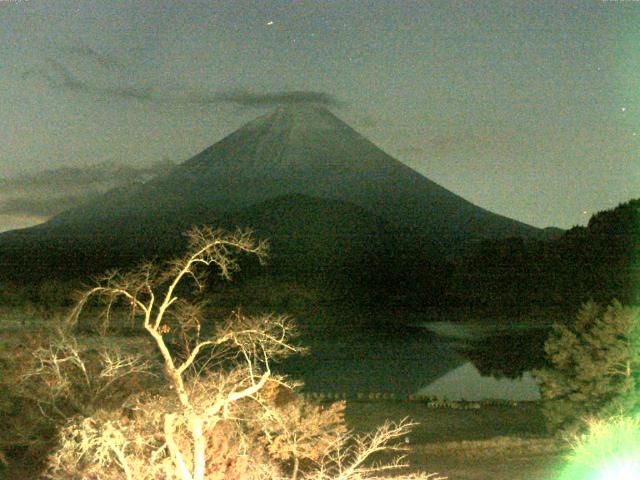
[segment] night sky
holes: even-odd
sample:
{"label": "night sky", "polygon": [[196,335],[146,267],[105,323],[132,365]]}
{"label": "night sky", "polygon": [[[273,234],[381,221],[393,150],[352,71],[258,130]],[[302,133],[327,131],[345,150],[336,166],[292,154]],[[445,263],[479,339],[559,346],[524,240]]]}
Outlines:
{"label": "night sky", "polygon": [[[640,195],[640,1],[420,1],[191,1],[187,2],[139,1],[0,0],[0,177],[24,179],[40,171],[68,166],[84,168],[104,162],[118,162],[142,169],[164,158],[182,162],[253,118],[283,103],[307,101],[325,105],[387,152],[448,189],[484,208],[540,227],[584,224],[591,214]],[[46,218],[36,207],[30,212],[26,196],[21,208],[0,210],[0,230],[28,224]]]}

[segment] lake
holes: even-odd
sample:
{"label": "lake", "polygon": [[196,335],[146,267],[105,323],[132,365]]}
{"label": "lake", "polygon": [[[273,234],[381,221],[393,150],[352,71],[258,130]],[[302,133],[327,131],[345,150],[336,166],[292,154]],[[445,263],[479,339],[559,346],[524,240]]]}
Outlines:
{"label": "lake", "polygon": [[372,394],[393,395],[400,398],[410,395],[420,395],[449,400],[502,400],[527,401],[540,399],[539,390],[530,372],[532,368],[539,366],[542,359],[542,346],[549,329],[524,325],[499,326],[439,322],[399,328],[384,332],[372,329],[368,331],[346,331],[319,339],[315,337],[305,342],[310,351],[308,355],[292,357],[275,369],[304,381],[306,391],[327,394],[344,394],[350,398],[367,397]]}

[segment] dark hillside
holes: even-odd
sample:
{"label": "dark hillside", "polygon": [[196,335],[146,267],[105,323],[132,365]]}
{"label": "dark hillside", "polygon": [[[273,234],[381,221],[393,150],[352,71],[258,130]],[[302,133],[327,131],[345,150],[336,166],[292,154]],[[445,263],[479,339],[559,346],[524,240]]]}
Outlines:
{"label": "dark hillside", "polygon": [[521,239],[490,240],[480,243],[459,266],[452,288],[463,302],[500,307],[532,304],[553,305],[563,304],[576,306],[590,299],[607,304],[614,297],[625,303],[638,303],[640,290],[640,199],[635,199],[608,210],[594,214],[586,227],[575,227],[555,239],[544,241],[525,241]]}

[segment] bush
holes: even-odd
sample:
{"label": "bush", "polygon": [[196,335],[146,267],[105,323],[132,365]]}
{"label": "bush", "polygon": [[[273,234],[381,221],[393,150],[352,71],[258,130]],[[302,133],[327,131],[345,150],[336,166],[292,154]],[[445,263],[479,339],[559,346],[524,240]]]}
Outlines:
{"label": "bush", "polygon": [[584,304],[574,320],[568,325],[556,323],[550,336],[545,345],[547,367],[533,372],[541,388],[544,412],[549,429],[574,432],[583,427],[583,419],[587,417],[600,417],[635,412],[640,405],[640,308],[625,306],[616,301],[606,308],[592,302]]}

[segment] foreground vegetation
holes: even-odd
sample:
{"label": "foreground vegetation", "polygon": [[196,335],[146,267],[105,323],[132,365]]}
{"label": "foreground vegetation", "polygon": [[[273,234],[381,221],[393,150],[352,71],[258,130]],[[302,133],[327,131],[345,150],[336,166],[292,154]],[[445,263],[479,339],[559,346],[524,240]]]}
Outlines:
{"label": "foreground vegetation", "polygon": [[[376,464],[369,459],[384,452],[402,452],[402,447],[391,443],[407,435],[413,424],[405,420],[384,424],[369,435],[351,435],[343,425],[344,402],[336,402],[323,409],[296,396],[296,384],[271,372],[270,362],[297,350],[290,342],[295,330],[288,317],[271,315],[245,316],[238,312],[223,322],[206,325],[197,295],[190,298],[186,283],[199,288],[207,277],[205,267],[215,265],[224,279],[237,269],[236,251],[263,257],[266,245],[256,242],[247,234],[222,235],[205,228],[190,231],[190,252],[162,268],[147,263],[128,273],[109,272],[81,296],[68,322],[42,344],[33,346],[22,352],[25,367],[15,379],[18,390],[12,400],[22,404],[26,399],[42,413],[41,423],[25,426],[15,425],[11,432],[24,435],[31,426],[27,439],[36,444],[39,435],[50,440],[43,471],[50,478],[161,478],[187,480],[216,478],[365,479],[406,467],[400,455]],[[145,355],[145,350],[124,349],[106,338],[113,312],[127,305],[131,323],[141,323],[156,352],[156,357]],[[79,342],[75,334],[85,311],[100,312],[99,329],[103,335],[91,341]],[[412,474],[410,478],[435,478],[427,474]],[[93,311],[89,309],[94,299],[98,302]],[[17,375],[18,365],[8,365]],[[20,422],[20,415],[11,418]]]}
{"label": "foreground vegetation", "polygon": [[[207,229],[192,231],[189,251],[175,262],[164,265],[147,263],[127,273],[108,273],[76,299],[67,295],[80,284],[54,281],[20,287],[2,284],[0,302],[5,308],[0,329],[0,473],[59,478],[307,478],[366,478],[382,474],[412,475],[415,470],[405,466],[404,457],[423,469],[441,471],[460,479],[509,478],[556,478],[569,447],[553,433],[573,435],[573,453],[563,478],[585,478],[608,463],[603,457],[597,467],[583,462],[597,439],[621,435],[636,449],[640,362],[640,317],[638,308],[608,302],[612,293],[619,292],[628,303],[634,298],[629,279],[637,277],[637,243],[630,242],[637,227],[628,216],[637,211],[638,202],[629,202],[612,213],[595,216],[588,228],[571,231],[557,244],[526,245],[525,250],[550,247],[550,252],[586,251],[580,262],[592,265],[587,273],[609,283],[588,287],[599,291],[601,303],[586,302],[576,316],[554,307],[555,326],[544,347],[547,363],[536,366],[544,401],[530,405],[449,404],[413,398],[407,403],[382,393],[348,399],[301,394],[300,385],[272,372],[271,363],[301,350],[295,343],[296,336],[334,331],[346,312],[352,326],[387,328],[377,304],[359,298],[349,316],[350,295],[338,290],[322,290],[281,277],[243,277],[240,289],[220,283],[206,267],[214,266],[225,279],[239,266],[238,251],[262,259],[265,247],[243,234],[220,236]],[[482,298],[472,309],[494,302],[499,310],[522,315],[520,310],[500,301],[501,281],[508,277],[509,268],[489,282],[469,283]],[[531,368],[504,356],[508,369],[486,360],[486,352],[480,350],[470,355],[483,371],[514,377]],[[501,262],[522,273],[530,255],[519,256],[509,241],[507,247],[487,244],[477,254],[500,253]],[[415,300],[392,294],[388,312],[410,324],[415,320]],[[604,266],[612,259],[597,256],[611,245],[606,234],[616,224],[616,271],[625,275],[608,275]],[[542,337],[526,358],[542,354]],[[285,312],[305,317],[301,325],[294,325]],[[542,308],[535,315],[550,324],[548,309]],[[407,415],[423,424],[419,427],[406,420]],[[557,286],[546,285],[539,293],[555,290]],[[59,313],[74,307],[71,317]],[[638,455],[626,450],[620,458]]]}
{"label": "foreground vegetation", "polygon": [[640,307],[625,306],[615,301],[607,307],[591,302],[585,303],[572,322],[556,324],[545,346],[547,357],[547,367],[535,371],[542,393],[545,417],[550,431],[579,432],[585,427],[585,418],[603,419],[617,415],[632,415],[640,411]]}
{"label": "foreground vegetation", "polygon": [[[467,480],[501,480],[558,479],[591,478],[578,476],[570,477],[570,472],[587,472],[583,459],[567,464],[567,459],[577,458],[570,451],[570,445],[561,437],[549,435],[542,405],[536,402],[516,404],[500,403],[493,405],[482,403],[471,409],[450,408],[450,404],[444,403],[435,408],[421,399],[403,400],[380,397],[372,400],[367,398],[348,400],[342,411],[343,425],[355,433],[363,434],[388,421],[399,422],[408,417],[419,423],[412,432],[399,439],[408,450],[406,454],[411,467],[406,473],[420,469],[442,472],[452,478]],[[56,448],[56,433],[64,422],[64,416],[52,421],[42,416],[38,406],[47,398],[15,388],[23,373],[33,370],[33,349],[38,346],[55,344],[59,322],[54,318],[44,322],[30,310],[31,318],[25,321],[25,311],[3,310],[1,360],[5,371],[16,375],[2,377],[4,395],[0,401],[3,427],[0,442],[10,464],[0,468],[0,476],[24,478],[25,472],[35,472],[30,477],[36,478],[38,460],[42,469],[50,455]],[[151,351],[151,339],[144,336],[114,336],[107,332],[102,337],[89,332],[76,334],[78,345],[94,354],[105,344],[118,347],[124,355]],[[158,380],[157,376],[144,374],[130,377],[122,384],[114,384],[114,391],[137,389],[151,391]],[[315,400],[328,407],[336,400],[318,396]],[[576,441],[584,443],[587,437],[579,436]],[[91,315],[82,322],[90,322]],[[72,407],[62,402],[67,409]]]}

